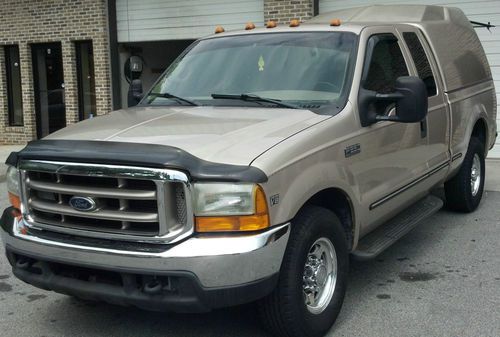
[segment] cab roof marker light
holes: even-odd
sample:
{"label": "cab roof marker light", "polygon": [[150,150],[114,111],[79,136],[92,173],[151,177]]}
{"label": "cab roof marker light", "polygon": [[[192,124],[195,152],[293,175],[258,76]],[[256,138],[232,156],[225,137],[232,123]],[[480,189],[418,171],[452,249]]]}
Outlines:
{"label": "cab roof marker light", "polygon": [[340,26],[341,24],[341,20],[339,19],[332,19],[330,22],[330,26],[334,27],[336,26]]}
{"label": "cab roof marker light", "polygon": [[245,28],[245,30],[251,30],[256,28],[255,24],[252,22],[247,22]]}
{"label": "cab roof marker light", "polygon": [[225,32],[225,29],[221,26],[216,26],[215,30],[215,34],[217,34]]}
{"label": "cab roof marker light", "polygon": [[289,26],[292,27],[296,27],[300,26],[300,20],[296,19],[292,19],[290,22]]}
{"label": "cab roof marker light", "polygon": [[266,28],[273,28],[277,27],[277,23],[275,21],[269,20],[266,24]]}

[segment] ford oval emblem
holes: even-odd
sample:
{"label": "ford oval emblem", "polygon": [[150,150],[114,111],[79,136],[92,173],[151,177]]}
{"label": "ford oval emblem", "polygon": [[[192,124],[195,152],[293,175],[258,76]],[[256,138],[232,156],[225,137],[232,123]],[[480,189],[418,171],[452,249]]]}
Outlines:
{"label": "ford oval emblem", "polygon": [[93,211],[97,208],[97,204],[95,200],[89,197],[73,196],[69,201],[69,205],[74,209],[79,211],[88,212]]}

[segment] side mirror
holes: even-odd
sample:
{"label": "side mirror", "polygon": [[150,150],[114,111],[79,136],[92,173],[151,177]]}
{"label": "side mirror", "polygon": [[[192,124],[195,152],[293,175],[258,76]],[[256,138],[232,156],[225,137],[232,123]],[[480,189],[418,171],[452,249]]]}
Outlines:
{"label": "side mirror", "polygon": [[[359,107],[362,126],[368,126],[379,121],[390,121],[406,123],[413,123],[422,121],[426,117],[428,110],[428,105],[427,90],[425,84],[420,78],[413,76],[404,76],[398,78],[395,83],[395,90],[393,93],[383,94],[361,88],[359,95]],[[396,112],[395,116],[390,116],[378,113],[376,107],[379,106],[387,107],[392,103],[395,104]]]}
{"label": "side mirror", "polygon": [[136,105],[139,103],[143,96],[143,90],[142,81],[139,79],[135,79],[131,81],[128,92],[128,106],[131,107]]}

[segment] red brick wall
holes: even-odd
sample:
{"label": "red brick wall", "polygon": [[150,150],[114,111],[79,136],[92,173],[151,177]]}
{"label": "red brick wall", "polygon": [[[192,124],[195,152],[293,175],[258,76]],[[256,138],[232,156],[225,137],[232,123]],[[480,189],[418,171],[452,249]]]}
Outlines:
{"label": "red brick wall", "polygon": [[[8,144],[23,143],[36,138],[35,104],[34,99],[32,66],[31,59],[31,43],[61,42],[65,90],[66,115],[67,125],[78,121],[78,95],[76,71],[75,46],[74,41],[92,40],[93,44],[95,75],[97,115],[103,114],[111,111],[110,74],[107,23],[107,13],[106,0],[3,0],[0,9],[0,17],[2,22],[0,26],[0,144]],[[6,91],[5,64],[3,45],[15,44],[19,45],[22,83],[24,119],[24,127],[9,127]]]}

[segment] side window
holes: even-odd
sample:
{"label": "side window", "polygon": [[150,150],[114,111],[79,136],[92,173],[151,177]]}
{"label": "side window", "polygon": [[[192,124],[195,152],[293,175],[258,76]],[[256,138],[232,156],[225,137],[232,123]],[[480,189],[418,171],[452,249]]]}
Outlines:
{"label": "side window", "polygon": [[379,93],[388,93],[393,92],[396,79],[402,76],[408,76],[408,70],[401,50],[398,44],[397,38],[392,34],[377,34],[369,38],[368,45],[368,51],[367,58],[371,49],[371,58],[365,59],[368,64],[368,71],[365,76],[363,87],[365,89],[375,91]]}
{"label": "side window", "polygon": [[427,96],[430,97],[436,95],[437,92],[436,87],[436,82],[432,73],[432,69],[424,49],[418,38],[417,34],[409,32],[403,33],[403,37],[410,50],[411,57],[417,69],[418,77],[420,77],[424,82],[427,89]]}
{"label": "side window", "polygon": [[433,96],[437,94],[436,85],[434,77],[429,61],[427,57],[424,49],[418,38],[417,34],[412,32],[404,32],[403,37],[410,51],[411,56],[415,64],[418,75],[424,82],[426,86],[429,97]]}

